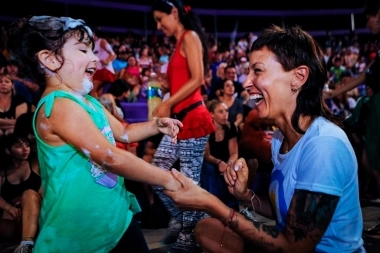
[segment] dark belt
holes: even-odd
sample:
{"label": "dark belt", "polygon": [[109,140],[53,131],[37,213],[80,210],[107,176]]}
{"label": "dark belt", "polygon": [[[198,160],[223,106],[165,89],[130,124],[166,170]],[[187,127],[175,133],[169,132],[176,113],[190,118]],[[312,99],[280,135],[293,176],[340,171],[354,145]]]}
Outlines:
{"label": "dark belt", "polygon": [[173,113],[171,116],[172,118],[177,119],[181,121],[183,120],[188,113],[189,112],[197,107],[201,105],[204,105],[204,103],[203,101],[199,101],[192,104],[186,108],[183,109],[177,113]]}

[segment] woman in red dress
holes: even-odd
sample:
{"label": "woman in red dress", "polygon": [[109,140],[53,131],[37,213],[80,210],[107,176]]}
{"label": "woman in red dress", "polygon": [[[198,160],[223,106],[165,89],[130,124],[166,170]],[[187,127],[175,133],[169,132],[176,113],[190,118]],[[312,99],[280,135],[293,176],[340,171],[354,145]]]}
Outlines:
{"label": "woman in red dress", "polygon": [[[153,112],[153,116],[159,117],[171,115],[182,121],[183,127],[177,136],[178,140],[176,144],[172,143],[170,138],[163,137],[156,151],[152,163],[165,170],[170,170],[175,161],[179,159],[181,173],[191,178],[193,182],[199,185],[205,147],[211,132],[215,131],[211,116],[204,104],[201,92],[201,88],[207,67],[207,40],[198,18],[189,6],[185,6],[178,0],[161,0],[153,2],[153,15],[159,29],[168,37],[174,37],[176,45],[168,65],[167,77],[170,93],[170,98],[161,103]],[[167,234],[163,241],[166,244],[174,243],[171,248],[170,252],[200,252],[200,248],[195,241],[193,231],[195,226],[204,213],[193,211],[182,211],[175,207],[171,199],[162,193],[162,188],[154,187],[156,192],[168,210],[171,216]]]}

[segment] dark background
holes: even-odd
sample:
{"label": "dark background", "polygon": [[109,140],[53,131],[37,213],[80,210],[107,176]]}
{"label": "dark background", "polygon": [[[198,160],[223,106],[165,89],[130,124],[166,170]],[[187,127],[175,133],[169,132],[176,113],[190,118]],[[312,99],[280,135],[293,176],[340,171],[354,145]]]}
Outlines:
{"label": "dark background", "polygon": [[[229,38],[236,27],[236,39],[250,32],[258,33],[263,28],[272,23],[280,26],[297,24],[316,37],[325,37],[329,30],[333,35],[340,36],[351,33],[360,34],[362,38],[369,36],[369,31],[365,28],[366,22],[362,10],[364,0],[348,0],[284,1],[227,0],[209,1],[194,0],[186,1],[199,16],[206,31],[212,34],[217,38]],[[8,0],[6,8],[4,4],[0,9],[0,24],[5,24],[22,17],[27,17],[31,15],[43,15],[66,16],[83,19],[92,26],[101,26],[103,31],[110,34],[124,34],[130,31],[144,36],[148,36],[157,31],[150,7],[152,0],[42,0],[29,1]],[[352,30],[352,17],[354,21],[354,30]]]}

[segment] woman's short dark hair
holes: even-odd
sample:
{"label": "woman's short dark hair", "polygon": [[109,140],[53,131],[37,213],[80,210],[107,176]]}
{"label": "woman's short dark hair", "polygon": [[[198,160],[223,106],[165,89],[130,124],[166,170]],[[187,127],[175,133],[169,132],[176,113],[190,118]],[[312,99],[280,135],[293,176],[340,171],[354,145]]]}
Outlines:
{"label": "woman's short dark hair", "polygon": [[319,116],[323,116],[336,124],[341,125],[337,118],[331,112],[325,102],[323,96],[323,88],[328,78],[327,66],[324,57],[323,51],[317,41],[312,38],[308,33],[302,30],[299,26],[295,26],[283,29],[277,25],[273,25],[268,28],[264,29],[257,39],[252,43],[251,52],[266,48],[275,54],[277,60],[285,71],[289,71],[302,65],[308,66],[309,70],[309,74],[308,78],[298,94],[296,108],[292,116],[292,125],[297,132],[304,133],[300,128],[298,124],[300,115],[308,115],[314,117]]}

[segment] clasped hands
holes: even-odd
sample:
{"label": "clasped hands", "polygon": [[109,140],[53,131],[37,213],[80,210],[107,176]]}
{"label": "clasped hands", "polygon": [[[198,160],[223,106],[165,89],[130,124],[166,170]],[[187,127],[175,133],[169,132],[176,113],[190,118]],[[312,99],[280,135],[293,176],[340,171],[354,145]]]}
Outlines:
{"label": "clasped hands", "polygon": [[[208,208],[214,196],[195,183],[189,178],[185,176],[173,168],[171,171],[172,176],[179,182],[180,188],[176,190],[164,190],[164,193],[172,199],[179,208],[187,210],[191,210],[208,211]],[[223,175],[226,182],[228,186],[230,193],[234,195],[237,199],[245,201],[248,199],[249,200],[250,193],[247,187],[248,175],[248,168],[246,162],[242,157],[229,166],[226,171]]]}

